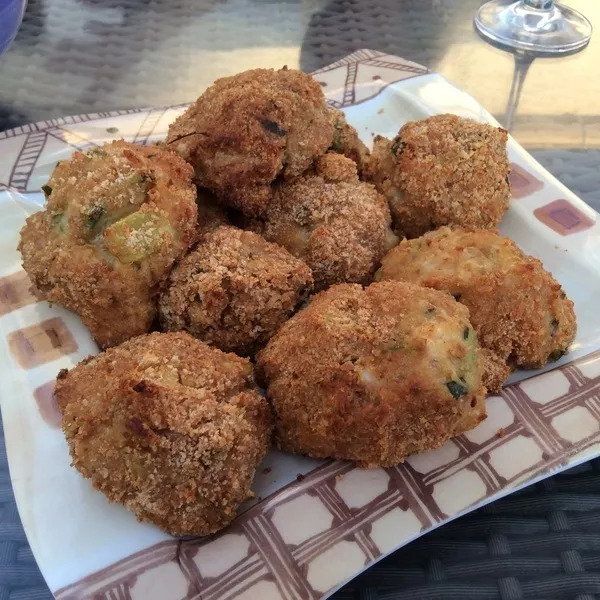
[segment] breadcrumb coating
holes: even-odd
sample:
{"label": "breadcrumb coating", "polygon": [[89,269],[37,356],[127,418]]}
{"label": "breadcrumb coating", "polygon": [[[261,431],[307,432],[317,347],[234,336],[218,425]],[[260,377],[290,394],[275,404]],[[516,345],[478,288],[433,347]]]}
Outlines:
{"label": "breadcrumb coating", "polygon": [[384,257],[376,278],[380,280],[403,280],[449,292],[469,309],[472,322],[486,355],[484,382],[490,391],[498,391],[513,367],[538,368],[566,353],[577,332],[573,302],[567,298],[560,285],[544,268],[540,261],[523,253],[511,239],[501,237],[497,231],[454,229],[445,227],[413,240],[404,240]]}
{"label": "breadcrumb coating", "polygon": [[253,222],[250,226],[268,240],[284,246],[288,251],[308,264],[313,274],[316,289],[321,290],[335,283],[348,282],[368,283],[386,251],[396,243],[397,239],[391,230],[391,218],[386,200],[369,184],[358,181],[354,162],[341,155],[330,153],[316,161],[315,172],[276,186],[273,197],[262,219]]}
{"label": "breadcrumb coating", "polygon": [[265,344],[275,332],[293,313],[296,307],[305,299],[312,288],[312,278],[309,267],[280,246],[267,242],[258,234],[227,226],[221,226],[206,235],[196,249],[186,256],[172,273],[167,287],[161,296],[159,307],[161,327],[166,330],[186,330],[199,339],[227,351],[233,351],[242,355],[250,355]]}
{"label": "breadcrumb coating", "polygon": [[63,370],[58,374],[55,396],[63,416],[63,428],[69,447],[74,467],[111,501],[122,503],[141,520],[152,522],[172,535],[206,535],[219,530],[232,521],[240,504],[251,495],[250,486],[256,466],[268,450],[271,420],[269,405],[257,390],[249,361],[207,346],[185,333],[156,333],[140,336],[83,361],[71,371]]}
{"label": "breadcrumb coating", "polygon": [[321,177],[326,181],[330,183],[342,182],[351,183],[355,183],[359,180],[357,166],[352,160],[332,152],[328,152],[315,160],[313,168],[307,175],[316,175]]}
{"label": "breadcrumb coating", "polygon": [[310,167],[314,159],[326,151],[333,139],[333,126],[330,121],[323,93],[319,84],[308,75],[296,70],[284,68],[276,71],[271,69],[256,69],[218,80],[203,93],[194,104],[170,126],[166,143],[194,166],[197,184],[212,190],[221,201],[251,216],[260,215],[265,209],[271,194],[271,185],[277,177],[290,178],[298,176]]}
{"label": "breadcrumb coating", "polygon": [[333,107],[328,107],[328,111],[330,120],[334,127],[334,135],[330,150],[344,155],[352,160],[356,163],[359,174],[362,174],[369,160],[370,154],[368,149],[365,144],[361,141],[355,128],[348,124],[345,116],[343,112]]}
{"label": "breadcrumb coating", "polygon": [[495,228],[508,208],[510,193],[508,176],[510,169],[506,150],[507,134],[505,130],[454,115],[444,114],[404,124],[393,141],[377,135],[366,175],[387,198],[390,204],[395,230],[398,235],[413,238],[444,225],[462,227]]}
{"label": "breadcrumb coating", "polygon": [[475,333],[470,324],[467,309],[446,294],[405,282],[381,282],[363,288],[354,284],[336,285],[313,297],[311,303],[284,324],[257,356],[257,375],[264,384],[275,414],[276,441],[282,450],[314,456],[354,460],[362,466],[393,466],[410,454],[441,446],[450,438],[472,428],[485,418],[485,389],[481,383],[481,361]]}
{"label": "breadcrumb coating", "polygon": [[192,169],[175,153],[154,146],[142,147],[120,140],[85,153],[75,152],[71,158],[58,164],[44,189],[48,200],[45,209],[29,217],[21,231],[19,247],[24,267],[34,286],[50,302],[56,302],[77,313],[102,348],[107,347],[148,331],[156,315],[157,294],[167,277],[172,266],[186,251],[193,240],[197,215],[195,186],[191,183]]}

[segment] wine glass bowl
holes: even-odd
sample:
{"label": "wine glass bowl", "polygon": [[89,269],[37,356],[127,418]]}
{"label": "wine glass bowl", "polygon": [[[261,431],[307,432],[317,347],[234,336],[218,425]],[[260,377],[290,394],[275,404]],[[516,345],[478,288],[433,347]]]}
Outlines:
{"label": "wine glass bowl", "polygon": [[22,20],[25,9],[27,4],[27,0],[0,0],[0,56],[4,53],[12,42],[17,32]]}
{"label": "wine glass bowl", "polygon": [[546,55],[569,54],[583,49],[589,42],[592,32],[592,25],[582,14],[566,6],[556,3],[552,0],[491,0],[480,7],[474,18],[474,24],[480,35],[496,45],[503,47]]}

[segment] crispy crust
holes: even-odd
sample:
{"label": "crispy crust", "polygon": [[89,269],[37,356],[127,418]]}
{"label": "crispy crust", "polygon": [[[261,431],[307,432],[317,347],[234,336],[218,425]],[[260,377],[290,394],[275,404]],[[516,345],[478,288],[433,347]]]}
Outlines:
{"label": "crispy crust", "polygon": [[276,416],[276,438],[280,449],[317,457],[330,457],[354,460],[365,466],[390,466],[401,462],[407,455],[439,446],[451,437],[475,426],[485,417],[485,389],[481,384],[481,364],[476,337],[470,325],[466,308],[445,294],[404,282],[382,282],[365,287],[348,284],[336,285],[314,297],[309,305],[284,324],[257,357],[258,377],[264,382]]}
{"label": "crispy crust", "polygon": [[197,183],[214,191],[221,201],[253,216],[261,214],[269,201],[271,185],[278,175],[287,178],[298,176],[310,166],[314,159],[325,152],[333,138],[333,127],[330,122],[323,93],[319,85],[310,76],[299,71],[284,68],[277,71],[266,69],[256,69],[218,80],[202,94],[194,104],[170,126],[166,143],[194,166]]}
{"label": "crispy crust", "polygon": [[74,466],[113,502],[121,502],[140,519],[152,522],[173,535],[205,535],[215,532],[231,522],[240,503],[251,496],[250,487],[255,467],[268,450],[271,422],[269,407],[255,387],[250,362],[209,347],[184,333],[154,334],[138,337],[86,360],[70,371],[63,370],[58,376],[55,395],[63,416],[63,427]]}
{"label": "crispy crust", "polygon": [[501,237],[497,231],[442,228],[413,240],[404,240],[384,257],[376,278],[380,280],[404,280],[452,293],[469,309],[472,322],[477,331],[481,345],[487,350],[488,365],[484,379],[490,391],[498,391],[513,366],[525,368],[538,368],[566,352],[576,333],[576,324],[573,302],[566,297],[559,283],[544,268],[540,261],[523,253],[511,239]]}
{"label": "crispy crust", "polygon": [[358,179],[358,173],[356,163],[347,157],[343,157],[336,153],[328,152],[315,160],[313,167],[310,173],[321,177],[326,181],[332,183],[338,182],[357,183]]}
{"label": "crispy crust", "polygon": [[222,225],[205,235],[198,247],[184,258],[172,273],[167,288],[161,296],[159,307],[161,325],[166,330],[186,330],[199,339],[225,350],[244,355],[251,354],[264,345],[273,334],[293,313],[296,307],[306,298],[312,287],[312,278],[309,267],[280,246],[267,242],[257,234]]}
{"label": "crispy crust", "polygon": [[378,135],[374,141],[374,148],[366,175],[389,200],[396,233],[412,239],[443,225],[463,227],[492,228],[497,226],[508,207],[510,192],[508,178],[510,168],[506,151],[507,134],[505,130],[454,115],[444,114],[404,124],[393,142]]}
{"label": "crispy crust", "polygon": [[333,107],[328,107],[328,112],[330,120],[334,127],[334,135],[330,150],[344,155],[356,163],[359,174],[362,175],[368,163],[370,156],[369,151],[365,144],[361,141],[355,128],[348,124],[343,112]]}
{"label": "crispy crust", "polygon": [[369,282],[384,253],[397,241],[390,228],[391,220],[387,203],[372,185],[358,181],[355,165],[351,160],[340,155],[329,153],[316,162],[316,173],[303,176],[293,181],[278,185],[262,220],[253,222],[250,226],[270,241],[280,244],[293,254],[307,263],[313,274],[316,289],[320,290],[339,282]]}
{"label": "crispy crust", "polygon": [[77,313],[102,348],[115,345],[131,337],[148,331],[156,314],[156,297],[174,262],[184,254],[193,239],[196,219],[195,189],[191,182],[192,170],[178,155],[157,147],[143,147],[117,140],[87,154],[76,152],[71,159],[58,164],[45,188],[50,191],[45,210],[30,216],[22,230],[19,246],[25,268],[35,288],[49,301],[58,303]]}

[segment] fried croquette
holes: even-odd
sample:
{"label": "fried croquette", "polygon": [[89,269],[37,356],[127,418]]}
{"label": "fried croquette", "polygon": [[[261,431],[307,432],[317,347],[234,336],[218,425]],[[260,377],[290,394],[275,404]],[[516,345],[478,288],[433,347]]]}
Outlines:
{"label": "fried croquette", "polygon": [[367,176],[389,200],[395,230],[398,235],[413,238],[444,225],[461,227],[492,228],[497,226],[507,209],[510,193],[508,176],[510,169],[506,150],[507,134],[505,130],[454,115],[444,114],[404,124],[393,141],[379,136],[375,138]]}
{"label": "fried croquette", "polygon": [[232,206],[251,216],[259,215],[264,211],[271,195],[271,185],[277,177],[289,178],[298,176],[311,166],[314,159],[325,152],[333,141],[333,126],[330,121],[323,93],[319,84],[308,75],[296,70],[284,68],[276,71],[271,69],[256,69],[218,80],[203,93],[194,104],[170,126],[166,143],[193,166],[197,183],[212,190],[222,202]]}
{"label": "fried croquette", "polygon": [[266,241],[256,233],[222,225],[205,235],[201,243],[173,270],[167,287],[160,298],[159,309],[161,326],[166,330],[186,330],[199,339],[225,350],[244,355],[251,354],[264,345],[275,332],[293,313],[296,307],[306,298],[312,287],[312,278],[309,267],[280,246]]}
{"label": "fried croquette", "polygon": [[492,230],[453,230],[446,227],[409,241],[405,240],[385,256],[376,278],[382,280],[405,280],[448,292],[468,308],[486,358],[484,382],[490,391],[498,392],[513,367],[536,368],[560,357],[566,352],[576,333],[576,325],[573,302],[567,298],[560,285],[544,268],[540,261],[524,254],[513,241]]}
{"label": "fried croquette", "polygon": [[481,362],[476,335],[469,322],[468,310],[447,294],[404,282],[382,282],[364,288],[355,284],[336,285],[314,297],[309,305],[286,322],[257,356],[257,372],[260,381],[264,383],[275,414],[276,441],[282,450],[313,456],[354,460],[362,466],[393,466],[411,454],[440,446],[450,438],[476,426],[485,416],[485,389],[481,383]]}
{"label": "fried croquette", "polygon": [[329,116],[334,128],[334,135],[330,150],[344,155],[352,160],[356,163],[358,171],[361,175],[368,162],[370,154],[368,148],[360,139],[357,132],[354,127],[347,123],[344,113],[336,108],[328,107]]}
{"label": "fried croquette", "polygon": [[156,147],[142,147],[120,140],[85,153],[75,152],[70,160],[60,161],[44,189],[47,200],[45,209],[29,217],[21,232],[19,247],[25,269],[34,285],[49,302],[56,302],[77,313],[102,348],[117,344],[136,335],[149,331],[156,314],[157,295],[173,264],[182,257],[194,239],[197,213],[191,167],[173,152]]}
{"label": "fried croquette", "polygon": [[386,200],[372,185],[358,181],[355,162],[341,155],[330,153],[316,160],[316,172],[276,186],[273,196],[262,219],[254,221],[251,226],[268,240],[284,246],[288,251],[308,264],[312,271],[316,289],[321,290],[333,284],[343,282],[367,283],[377,268],[381,257],[398,241],[391,230],[391,218]]}
{"label": "fried croquette", "polygon": [[141,520],[152,522],[172,535],[207,535],[224,527],[232,521],[241,502],[251,497],[250,486],[257,465],[268,450],[271,427],[270,409],[264,398],[258,393],[249,361],[208,346],[184,332],[142,335],[84,361],[70,371],[64,370],[58,374],[55,396],[62,413],[62,423],[74,467],[111,501],[122,503]]}

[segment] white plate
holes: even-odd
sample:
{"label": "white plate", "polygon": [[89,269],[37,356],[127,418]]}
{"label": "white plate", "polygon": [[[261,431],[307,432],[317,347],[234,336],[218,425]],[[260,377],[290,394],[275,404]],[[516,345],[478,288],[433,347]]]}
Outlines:
{"label": "white plate", "polygon": [[[439,450],[415,456],[396,468],[360,470],[345,462],[312,460],[272,452],[258,470],[254,487],[257,498],[225,531],[209,538],[188,540],[173,539],[152,525],[140,523],[120,505],[112,505],[72,468],[51,392],[58,369],[71,366],[97,349],[86,330],[72,313],[33,299],[15,247],[26,215],[40,208],[44,201],[40,190],[57,162],[74,152],[119,137],[143,143],[163,138],[170,123],[184,106],[78,116],[43,122],[0,133],[0,362],[4,376],[0,396],[12,482],[27,537],[50,589],[61,599],[93,599],[176,600],[201,596],[204,600],[236,598],[268,600],[322,598],[383,556],[446,521],[552,473],[600,454],[600,320],[596,315],[594,299],[600,297],[600,248],[598,215],[548,173],[512,139],[509,143],[514,197],[501,229],[527,252],[540,258],[575,302],[579,328],[573,351],[547,373],[516,373],[512,381],[531,377],[507,387],[502,395],[488,399],[488,419],[476,429],[449,442]],[[376,133],[393,136],[405,121],[447,111],[494,124],[494,120],[475,100],[436,74],[400,58],[362,50],[314,74],[333,104],[342,108],[368,145]]]}

